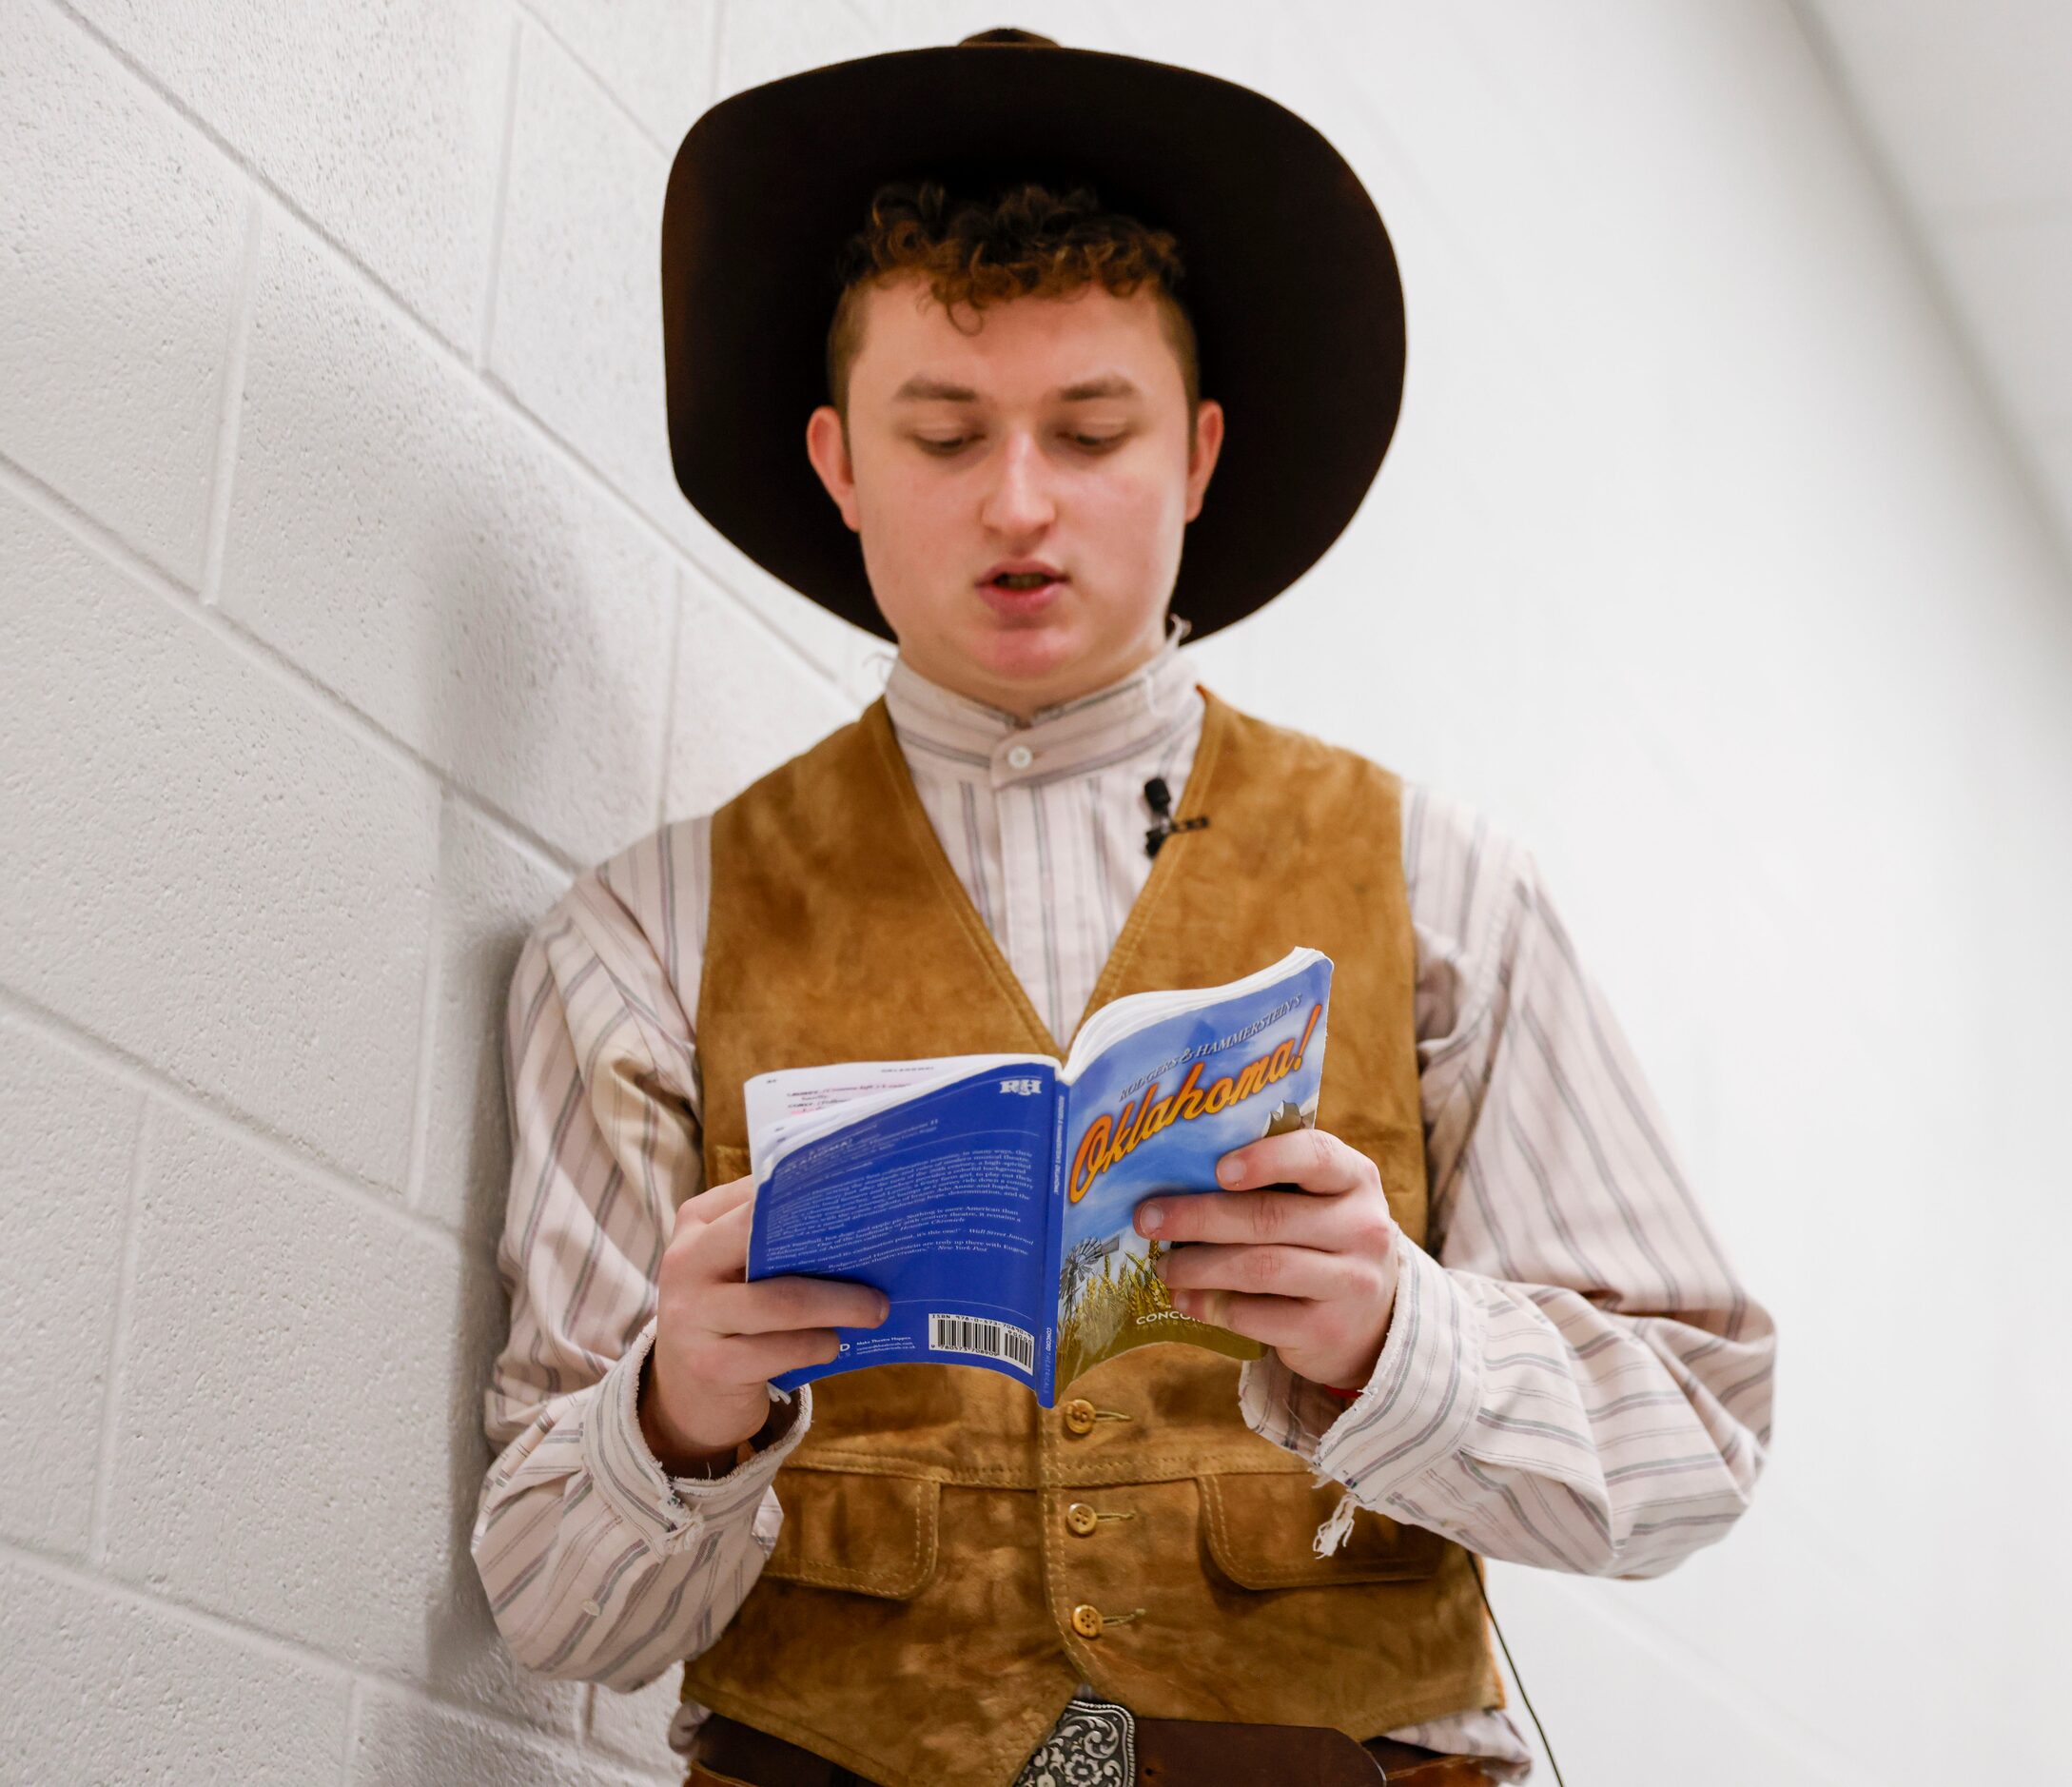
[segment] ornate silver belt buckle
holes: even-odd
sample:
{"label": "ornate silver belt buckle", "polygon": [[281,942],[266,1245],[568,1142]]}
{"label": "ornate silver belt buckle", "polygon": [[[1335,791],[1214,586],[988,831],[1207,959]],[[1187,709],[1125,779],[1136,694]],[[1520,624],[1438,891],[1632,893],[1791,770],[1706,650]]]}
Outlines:
{"label": "ornate silver belt buckle", "polygon": [[1015,1780],[1014,1787],[1136,1787],[1135,1718],[1124,1706],[1099,1699],[1074,1699],[1065,1708],[1049,1734],[1031,1755]]}

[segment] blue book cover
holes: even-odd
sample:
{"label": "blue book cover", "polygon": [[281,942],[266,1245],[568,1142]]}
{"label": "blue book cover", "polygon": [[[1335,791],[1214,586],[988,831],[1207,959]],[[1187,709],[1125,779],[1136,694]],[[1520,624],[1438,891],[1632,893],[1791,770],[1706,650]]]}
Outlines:
{"label": "blue book cover", "polygon": [[869,1283],[888,1294],[890,1315],[877,1328],[838,1328],[838,1358],[774,1377],[779,1389],[875,1364],[927,1362],[991,1368],[1026,1384],[1047,1409],[1085,1369],[1139,1345],[1176,1340],[1245,1360],[1263,1354],[1261,1343],[1177,1312],[1154,1269],[1162,1245],[1134,1231],[1135,1206],[1157,1191],[1216,1192],[1215,1161],[1245,1142],[1315,1122],[1326,1034],[1332,961],[1319,951],[1298,948],[1271,966],[1227,986],[1135,994],[1109,1003],[1083,1024],[1065,1063],[1039,1055],[968,1056],[781,1070],[753,1076],[745,1087],[755,1188],[747,1277],[800,1273]]}

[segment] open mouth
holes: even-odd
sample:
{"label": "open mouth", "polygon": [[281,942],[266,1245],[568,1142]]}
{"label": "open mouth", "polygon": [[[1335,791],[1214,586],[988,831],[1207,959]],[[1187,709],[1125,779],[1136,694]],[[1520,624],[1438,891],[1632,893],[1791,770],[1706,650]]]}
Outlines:
{"label": "open mouth", "polygon": [[1062,596],[1066,579],[1061,575],[1048,572],[1024,572],[998,575],[978,584],[980,597],[999,619],[1026,623],[1046,615]]}

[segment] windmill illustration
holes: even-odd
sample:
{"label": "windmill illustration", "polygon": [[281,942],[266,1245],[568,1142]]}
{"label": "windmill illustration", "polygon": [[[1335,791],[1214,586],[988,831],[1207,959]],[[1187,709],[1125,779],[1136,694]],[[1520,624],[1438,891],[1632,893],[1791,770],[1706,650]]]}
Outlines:
{"label": "windmill illustration", "polygon": [[1061,1271],[1060,1293],[1061,1309],[1067,1320],[1072,1314],[1080,1296],[1100,1262],[1116,1251],[1121,1244],[1121,1235],[1111,1234],[1104,1237],[1083,1239],[1072,1247],[1065,1256]]}

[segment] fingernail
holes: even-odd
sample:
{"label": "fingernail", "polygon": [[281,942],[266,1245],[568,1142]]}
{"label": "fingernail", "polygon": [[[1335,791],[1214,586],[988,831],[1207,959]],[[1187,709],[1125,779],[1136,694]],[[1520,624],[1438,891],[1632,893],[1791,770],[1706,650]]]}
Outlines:
{"label": "fingernail", "polygon": [[1163,1212],[1158,1205],[1147,1204],[1141,1208],[1139,1213],[1139,1223],[1141,1230],[1147,1235],[1157,1233],[1163,1226]]}
{"label": "fingernail", "polygon": [[877,1320],[881,1323],[889,1318],[889,1298],[881,1295]]}
{"label": "fingernail", "polygon": [[1240,1176],[1240,1166],[1233,1159],[1227,1157],[1218,1163],[1217,1175],[1220,1182],[1226,1187],[1235,1184]]}

